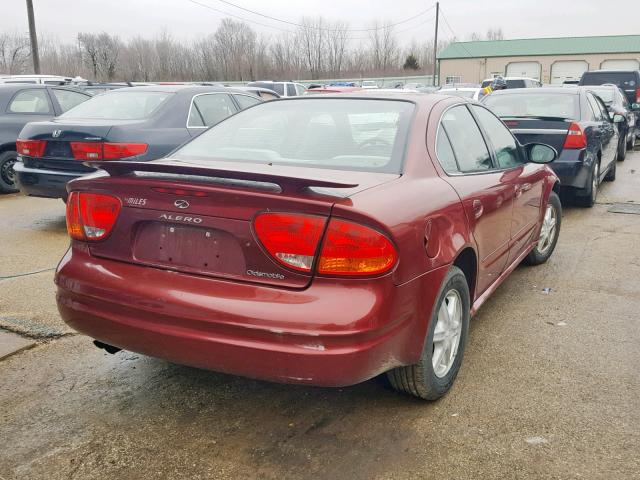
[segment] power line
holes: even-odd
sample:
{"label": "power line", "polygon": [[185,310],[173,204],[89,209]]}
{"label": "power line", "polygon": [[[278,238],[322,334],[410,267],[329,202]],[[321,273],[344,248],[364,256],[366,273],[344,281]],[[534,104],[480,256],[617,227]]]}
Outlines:
{"label": "power line", "polygon": [[[269,19],[290,25],[298,27],[310,28],[320,30],[334,31],[336,29],[305,25],[285,20],[258,12],[241,6],[226,0],[217,0],[220,2],[247,12]],[[380,27],[376,27],[364,29],[345,29],[346,31],[353,32],[367,32],[391,28],[408,22],[425,14],[436,7],[433,4],[432,6],[410,17],[395,23],[387,24]]]}
{"label": "power line", "polygon": [[[445,14],[442,9],[441,7],[440,9],[440,13],[446,25],[450,32],[456,40],[458,36],[454,30],[452,28]],[[464,43],[460,41],[457,42],[468,55],[470,57],[474,57],[464,45]]]}
{"label": "power line", "polygon": [[[458,38],[458,37],[455,32],[452,28],[447,18],[442,9],[441,7],[440,9],[440,13],[443,19],[451,34],[452,34],[454,38]],[[474,56],[465,46],[463,42],[458,42],[458,43],[463,50],[467,53],[469,57],[474,57]]]}
{"label": "power line", "polygon": [[[216,12],[243,21],[274,29],[290,34],[294,34],[297,32],[291,30],[272,25],[270,25],[227,12],[207,4],[201,2],[197,0],[187,0],[189,2]],[[404,33],[420,26],[432,20],[433,16],[422,22],[406,29],[393,33],[398,34]],[[361,30],[354,30],[330,28],[322,28],[321,30],[325,30],[332,33],[347,32],[355,32]],[[406,21],[405,21],[371,30],[373,31],[387,29],[387,30],[400,23],[406,23]],[[369,39],[369,37],[347,37],[346,40],[364,40]],[[319,28],[300,24],[291,24],[304,28]],[[425,13],[427,11],[434,7],[431,8],[411,18],[414,19]]]}

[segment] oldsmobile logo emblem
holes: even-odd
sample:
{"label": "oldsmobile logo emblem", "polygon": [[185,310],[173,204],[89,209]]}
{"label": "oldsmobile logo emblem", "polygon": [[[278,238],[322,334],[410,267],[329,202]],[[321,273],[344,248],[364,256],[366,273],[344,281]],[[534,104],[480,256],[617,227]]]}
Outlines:
{"label": "oldsmobile logo emblem", "polygon": [[174,202],[174,206],[180,209],[185,209],[189,207],[189,205],[188,201],[181,199],[179,199]]}

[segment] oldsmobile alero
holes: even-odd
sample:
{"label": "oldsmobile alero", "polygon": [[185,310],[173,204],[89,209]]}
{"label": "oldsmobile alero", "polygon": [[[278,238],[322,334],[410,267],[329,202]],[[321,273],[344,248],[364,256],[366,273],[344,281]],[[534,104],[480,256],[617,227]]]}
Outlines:
{"label": "oldsmobile alero", "polygon": [[550,258],[559,236],[561,217],[557,177],[545,164],[555,159],[555,149],[542,144],[520,145],[505,125],[485,107],[460,98],[437,95],[363,95],[353,94],[279,100],[256,105],[225,120],[174,152],[170,158],[146,162],[92,162],[102,170],[68,184],[67,225],[72,241],[56,272],[57,300],[61,316],[71,327],[96,339],[96,344],[112,352],[121,348],[193,366],[266,380],[327,386],[348,386],[386,372],[394,388],[431,401],[443,395],[451,386],[461,365],[470,318],[521,261],[537,265]]}

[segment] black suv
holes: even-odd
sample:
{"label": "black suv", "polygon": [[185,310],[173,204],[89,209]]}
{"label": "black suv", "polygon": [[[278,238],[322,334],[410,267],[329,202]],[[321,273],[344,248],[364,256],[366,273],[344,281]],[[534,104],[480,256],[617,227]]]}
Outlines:
{"label": "black suv", "polygon": [[637,108],[640,108],[640,70],[631,71],[600,70],[585,72],[582,76],[579,85],[584,86],[594,86],[606,84],[612,84],[618,86],[624,93],[628,101],[632,106],[637,103]]}

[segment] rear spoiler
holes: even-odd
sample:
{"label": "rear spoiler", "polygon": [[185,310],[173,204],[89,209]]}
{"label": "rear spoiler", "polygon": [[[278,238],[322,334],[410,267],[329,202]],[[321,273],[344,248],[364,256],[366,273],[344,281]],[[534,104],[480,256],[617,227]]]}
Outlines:
{"label": "rear spoiler", "polygon": [[[309,187],[342,188],[354,188],[360,184],[321,179],[297,173],[306,173],[307,168],[280,167],[268,165],[254,165],[250,167],[260,171],[239,171],[231,169],[223,169],[172,161],[157,162],[115,161],[88,161],[85,165],[106,171],[111,176],[121,176],[136,172],[150,172],[181,175],[191,175],[214,178],[273,183],[279,185],[284,193],[294,193],[302,191]],[[292,175],[284,171],[285,169],[297,172]],[[266,170],[276,170],[274,173]]]}

